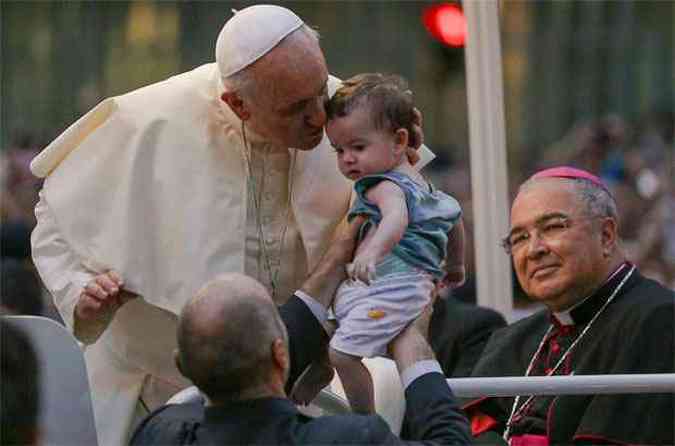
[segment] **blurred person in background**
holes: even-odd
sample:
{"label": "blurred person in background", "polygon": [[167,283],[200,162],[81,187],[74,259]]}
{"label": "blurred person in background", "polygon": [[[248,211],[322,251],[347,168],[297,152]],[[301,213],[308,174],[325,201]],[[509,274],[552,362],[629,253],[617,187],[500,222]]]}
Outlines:
{"label": "blurred person in background", "polygon": [[38,200],[38,194],[42,181],[32,174],[29,167],[31,161],[39,152],[36,137],[27,131],[18,130],[13,134],[11,145],[0,153],[0,183],[2,198],[0,205],[0,216],[2,217],[3,225],[8,224],[15,227],[21,226],[21,231],[12,229],[14,234],[21,235],[26,239],[21,246],[28,245],[26,236],[35,225],[34,208]]}
{"label": "blurred person in background", "polygon": [[37,274],[32,266],[12,258],[3,258],[0,262],[0,306],[6,313],[20,315],[43,316],[42,288]]}
{"label": "blurred person in background", "polygon": [[644,269],[644,273],[675,290],[675,185],[673,181],[675,174],[675,165],[674,116],[672,112],[652,112],[645,115],[639,125],[634,145],[626,154],[626,162],[630,180],[628,184],[634,197],[632,201],[635,217],[631,223],[634,231],[627,237],[626,243],[629,257]]}
{"label": "blurred person in background", "polygon": [[0,340],[1,344],[0,355],[0,380],[1,384],[0,399],[0,445],[40,445],[40,433],[38,421],[40,403],[39,386],[40,373],[37,357],[29,339],[25,334],[4,319],[0,317]]}
{"label": "blurred person in background", "polygon": [[30,160],[38,153],[35,147],[34,138],[30,133],[17,131],[10,146],[0,153],[0,194],[2,198],[0,202],[0,253],[3,257],[9,257],[19,259],[26,259],[30,257],[30,233],[35,224],[34,207],[38,199],[38,193],[41,182],[31,174],[29,167]]}
{"label": "blurred person in background", "polygon": [[0,226],[0,266],[2,270],[1,294],[2,304],[6,310],[16,314],[47,316],[61,322],[50,296],[44,291],[31,259],[30,234],[35,224],[34,207],[38,200],[38,193],[41,181],[30,172],[29,162],[38,153],[36,136],[26,131],[15,131],[12,137],[12,142],[7,149],[0,153]]}

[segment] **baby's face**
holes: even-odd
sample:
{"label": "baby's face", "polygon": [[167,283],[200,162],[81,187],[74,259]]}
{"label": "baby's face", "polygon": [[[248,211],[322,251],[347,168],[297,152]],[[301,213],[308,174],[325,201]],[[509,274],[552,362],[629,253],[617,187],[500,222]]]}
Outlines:
{"label": "baby's face", "polygon": [[400,163],[401,157],[394,154],[395,134],[386,130],[375,129],[367,107],[358,107],[346,116],[332,119],[326,125],[326,133],[337,154],[338,167],[343,175],[354,181],[366,175],[385,172],[394,168]]}

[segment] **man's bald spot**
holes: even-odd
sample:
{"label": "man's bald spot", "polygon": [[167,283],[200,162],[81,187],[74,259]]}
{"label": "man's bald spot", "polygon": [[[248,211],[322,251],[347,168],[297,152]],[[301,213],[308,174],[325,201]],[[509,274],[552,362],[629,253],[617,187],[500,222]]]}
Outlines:
{"label": "man's bald spot", "polygon": [[203,286],[184,308],[181,318],[186,324],[190,325],[203,336],[218,335],[227,318],[229,322],[237,322],[235,315],[250,307],[263,309],[267,306],[270,313],[276,311],[274,304],[266,289],[257,281],[247,276],[235,273],[222,275]]}
{"label": "man's bald spot", "polygon": [[181,372],[212,399],[225,398],[236,398],[239,393],[263,384],[267,378],[272,362],[272,345],[278,338],[287,342],[286,330],[275,305],[265,288],[255,280],[241,274],[233,273],[221,276],[204,286],[188,303],[181,314],[177,334]]}

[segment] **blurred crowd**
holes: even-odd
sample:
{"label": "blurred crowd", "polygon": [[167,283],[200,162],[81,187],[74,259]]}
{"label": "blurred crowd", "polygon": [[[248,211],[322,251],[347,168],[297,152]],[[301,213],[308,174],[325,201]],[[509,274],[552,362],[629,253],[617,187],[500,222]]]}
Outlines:
{"label": "blurred crowd", "polygon": [[16,132],[10,145],[0,152],[0,184],[2,184],[0,206],[0,306],[3,313],[26,315],[46,316],[61,322],[61,320],[48,294],[44,289],[30,256],[30,234],[36,222],[33,210],[38,200],[38,194],[41,187],[41,181],[31,174],[29,167],[30,161],[41,149],[44,145],[28,132]]}
{"label": "blurred crowd", "polygon": [[[581,122],[574,126],[560,139],[542,150],[531,152],[539,154],[516,171],[512,168],[510,174],[510,184],[518,184],[533,172],[546,167],[563,164],[574,166],[598,173],[611,188],[621,210],[620,232],[629,257],[648,276],[671,288],[675,288],[675,187],[673,183],[675,172],[673,129],[674,118],[672,112],[650,113],[633,124],[617,115]],[[1,304],[3,311],[18,314],[41,315],[60,320],[50,298],[43,288],[30,258],[30,233],[35,224],[34,208],[41,185],[40,181],[30,173],[29,162],[45,145],[27,132],[17,132],[11,144],[0,153],[0,181],[2,185],[2,198],[0,202]],[[467,231],[467,284],[455,293],[459,299],[466,302],[475,302],[475,279],[470,171],[467,164],[447,163],[440,157],[431,176],[438,187],[450,193],[460,201],[465,212],[465,223]],[[514,281],[517,308],[522,298],[516,279]],[[512,186],[510,200],[514,197],[516,190]]]}
{"label": "blurred crowd", "polygon": [[[673,180],[675,176],[675,146],[673,138],[674,117],[672,112],[653,112],[632,124],[618,115],[610,115],[597,119],[584,121],[575,125],[559,140],[544,148],[535,148],[527,153],[535,156],[524,156],[528,161],[517,169],[510,165],[509,177],[510,189],[509,203],[515,198],[517,186],[532,174],[542,169],[558,165],[569,165],[597,173],[610,188],[617,201],[621,221],[619,231],[629,259],[639,266],[644,275],[658,281],[669,288],[675,289],[675,186]],[[467,240],[467,283],[456,292],[458,299],[474,303],[476,298],[473,240],[474,235],[470,173],[469,164],[444,161],[443,156],[436,162],[431,177],[435,184],[458,199],[464,211]],[[514,305],[517,309],[529,305],[514,275]]]}
{"label": "blurred crowd", "polygon": [[610,187],[621,210],[619,230],[629,259],[639,266],[643,274],[654,279],[671,288],[675,288],[675,187],[673,181],[675,166],[673,135],[674,117],[672,112],[649,113],[633,125],[619,116],[610,115],[594,121],[587,121],[573,127],[563,138],[546,149],[543,155],[529,171],[557,164],[566,164],[596,172]]}

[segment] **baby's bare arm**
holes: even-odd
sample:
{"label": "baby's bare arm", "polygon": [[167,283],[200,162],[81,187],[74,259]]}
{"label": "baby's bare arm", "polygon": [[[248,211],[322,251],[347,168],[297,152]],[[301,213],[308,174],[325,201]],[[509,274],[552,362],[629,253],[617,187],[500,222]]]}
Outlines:
{"label": "baby's bare arm", "polygon": [[367,283],[374,277],[375,266],[401,239],[409,222],[405,196],[401,188],[391,181],[382,181],[366,192],[366,198],[378,207],[382,216],[382,220],[372,235],[367,238],[359,248],[349,273],[351,278],[357,278]]}

